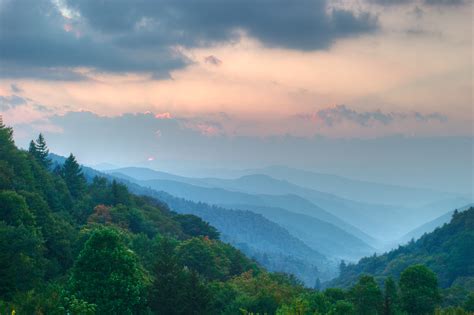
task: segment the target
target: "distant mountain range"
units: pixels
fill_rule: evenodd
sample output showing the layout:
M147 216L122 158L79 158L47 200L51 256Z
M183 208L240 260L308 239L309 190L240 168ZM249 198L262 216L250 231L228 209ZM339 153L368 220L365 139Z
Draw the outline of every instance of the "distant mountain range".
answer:
M262 173L247 174L235 179L185 177L144 168L130 167L99 172L93 169L84 167L85 172L89 178L98 175L118 180L127 185L132 192L153 197L165 202L176 212L194 214L209 222L221 232L222 239L234 245L272 271L281 271L295 274L308 285L313 285L317 278L326 282L337 275L337 265L341 259L355 261L362 257L371 255L381 247L380 237L398 238L397 244L408 241L434 229L448 221L452 213L444 210L456 208L449 206L469 200L461 196L442 193L435 198L429 190L420 190L424 206L412 207L369 203L348 199L351 186L363 185L362 190L372 189L380 193L386 190L388 196L409 196L408 188L355 181L336 176L300 171L290 179L290 169L277 167L257 170ZM342 191L346 192L343 198L331 191L331 184L322 188L320 182L337 183L336 179L341 182ZM62 157L53 156L54 160L61 163ZM378 198L372 198L369 202L375 202ZM272 171L277 178L270 177Z
M173 196L165 192L153 190L139 185L125 178L103 173L89 167L83 166L83 172L90 181L96 176L102 176L111 180L115 179L127 185L131 192L141 195L147 195L166 203L174 212L197 215L214 226L221 232L221 238L237 247L250 257L254 258L269 270L290 273L295 275L309 286L313 286L316 279L327 280L337 275L337 261L329 259L303 242L303 241L292 235L284 228L260 215L250 211L232 210L200 202L198 203ZM63 164L66 158L53 154L49 154L54 164Z
M414 187L409 187L397 185L354 179L336 175L299 169L285 166L275 165L267 167L239 170L217 169L208 169L202 173L202 177L232 178L236 178L248 175L259 174L266 175L276 179L285 180L300 186L336 195L348 199L366 203L391 205L400 206L413 206L418 207L436 201L447 200L460 197L466 199L471 199L473 197L469 195L438 191L430 189ZM391 180L387 177L387 182Z
M366 241L375 242L372 238L356 228L351 226L340 219L302 198L295 195L255 195L218 188L207 188L170 180L136 180L117 172L112 172L111 175L124 178L137 184L158 191L165 191L175 196L198 202L203 202L232 209L248 210L256 213L260 213L272 221L284 226L293 235L305 235L306 243L316 250L328 256L354 260L375 251ZM342 252L344 256L339 256Z
M399 197L398 204L404 202L404 193L408 198L414 198L409 188L381 184L381 188L373 183L361 182L330 175L294 170L296 175L290 176L292 169L280 167L275 167L255 170L287 177L283 179L277 179L261 174L246 175L235 179L205 178L190 178L144 168L131 167L108 171L118 176L123 175L136 180L140 181L140 185L154 185L156 189L164 190L188 199L203 201L215 204L241 204L276 207L313 216L319 219L333 224L352 234L370 245L376 247L380 245L374 238L383 241L394 240L400 238L410 230L432 219L445 213L447 209L453 209L464 205L473 201L465 197L447 193L440 193L421 189L418 204L430 204L425 206L410 207L368 203L342 198L338 195L300 186L287 180L291 179L310 186L320 186L327 190L341 181L341 191L349 192L352 186L355 192L362 190L367 194ZM270 203L263 204L259 201L248 200L256 196L267 195L272 200L279 199L277 205ZM200 190L196 187L221 190ZM186 186L177 183L189 184L194 187ZM164 180L169 182L157 182L157 180ZM246 196L234 193L246 193Z

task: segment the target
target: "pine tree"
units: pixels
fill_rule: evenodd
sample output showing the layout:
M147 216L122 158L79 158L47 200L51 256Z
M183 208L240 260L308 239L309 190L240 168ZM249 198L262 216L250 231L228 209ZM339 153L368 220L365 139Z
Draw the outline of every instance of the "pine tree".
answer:
M42 134L40 133L36 141L37 158L40 163L46 168L49 168L51 165L51 161L49 158L49 150L46 144L46 142Z
M36 141L31 140L30 144L29 145L29 152L41 165L47 169L49 169L52 163L50 158L49 157L49 150L47 146L46 142L42 134L40 133Z
M70 192L72 197L79 198L83 193L85 189L85 184L86 184L84 176L81 168L73 154L71 153L64 163L62 170L62 175Z
M31 140L29 146L29 150L28 150L31 155L32 155L36 160L38 155L37 152L37 148L36 144L34 140Z

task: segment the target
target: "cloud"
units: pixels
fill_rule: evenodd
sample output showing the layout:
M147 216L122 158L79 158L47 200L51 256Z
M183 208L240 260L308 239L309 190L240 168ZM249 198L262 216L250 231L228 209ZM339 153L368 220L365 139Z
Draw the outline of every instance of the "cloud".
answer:
M168 78L171 71L185 67L193 62L180 53L178 47L203 47L237 40L244 34L256 39L266 46L300 50L327 49L335 40L372 32L378 28L377 18L366 12L356 12L328 7L328 0L308 0L298 1L286 0L264 1L239 0L219 1L208 0L198 1L107 1L84 0L80 1L25 0L20 1L3 0L0 12L0 64L2 77L18 78L29 77L50 80L83 80L88 76L76 69L83 68L101 72L120 72L149 73L152 78Z
M414 0L368 0L369 2L377 4L386 6L390 6L408 4L415 4L420 2L427 5L447 5L445 6L454 5L461 5L465 3L467 1L463 0L420 0L422 1Z
M164 113L159 113L155 114L155 118L158 119L171 119L172 117L170 113L168 112L162 112Z
M430 121L447 122L447 116L437 113L424 114L417 112L410 112L406 113L394 112L385 113L379 110L359 112L344 105L337 105L334 107L324 108L312 114L301 114L296 116L302 119L323 122L325 125L330 127L342 123L346 121L355 123L360 126L367 127L377 123L388 125L397 121L409 119L414 119L420 122L428 122Z
M41 124L51 124L46 130L38 129L40 125L30 122L15 126L15 141L24 148L28 147L29 141L37 136L38 132L44 132L50 151L64 155L73 152L82 163L93 164L104 162L120 165L134 165L141 161L146 162L148 157L154 157L153 168L164 170L219 168L236 169L245 169L268 165L285 165L374 180L383 182L387 178L411 185L446 187L469 192L472 188L472 157L473 137L447 137L397 136L362 139L352 134L345 138L324 137L319 135L312 137L299 137L288 135L267 137L257 136L231 136L224 134L217 136L208 136L195 129L187 128L177 119L156 120L153 114L128 114L112 117L101 116L88 112L69 112L64 115L56 115ZM163 136L155 137L156 130L161 130ZM8 124L10 117L3 117ZM425 163L429 155L430 163Z
M188 62L185 58L169 47L158 48L151 51L136 50L131 47L119 47L110 39L106 36L102 36L78 20L76 28L83 28L80 36L63 27L69 19L62 15L58 7L49 0L36 0L14 1L8 0L3 2L0 12L0 64L2 77L19 78L28 77L51 80L78 80L85 79L84 74L77 72L76 68L88 68L98 71L114 72L167 73L171 70L184 67Z
M19 93L23 92L23 89L16 84L12 84L11 83L10 88L13 93Z
M18 106L27 104L27 99L21 97L16 95L4 96L0 96L0 110L4 111Z
M210 64L216 66L218 66L222 64L222 61L220 59L213 55L209 55L204 58L205 63Z

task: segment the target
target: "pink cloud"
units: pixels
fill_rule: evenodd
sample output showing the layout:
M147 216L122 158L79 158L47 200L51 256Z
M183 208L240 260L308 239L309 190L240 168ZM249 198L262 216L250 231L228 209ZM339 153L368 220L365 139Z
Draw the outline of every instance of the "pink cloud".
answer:
M197 127L201 134L209 136L213 136L219 134L219 129L215 126L214 126L207 124L198 124Z
M169 112L165 112L163 113L159 113L155 114L155 118L158 119L171 119L172 117L170 113Z
M156 158L151 156L147 158L147 161L151 161L149 162L156 160L154 159Z
M63 25L63 29L67 32L71 32L73 29L73 28L72 24L68 23L67 23Z

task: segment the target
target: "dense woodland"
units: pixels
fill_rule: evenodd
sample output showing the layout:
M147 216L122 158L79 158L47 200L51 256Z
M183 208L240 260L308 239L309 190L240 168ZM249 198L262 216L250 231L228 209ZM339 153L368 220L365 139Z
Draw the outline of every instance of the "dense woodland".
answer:
M20 314L386 314L467 314L474 311L474 297L467 285L473 275L472 245L474 209L455 214L451 223L411 244L382 256L363 259L358 265L341 265L341 275L333 284L345 288L325 288L318 281L313 289L305 287L294 276L269 272L238 250L220 240L218 231L197 216L179 214L170 210L163 202L150 197L133 195L124 184L98 177L88 182L72 153L61 166L51 163L46 142L41 135L32 142L28 151L18 150L13 141L13 130L0 123L0 314L15 312Z

